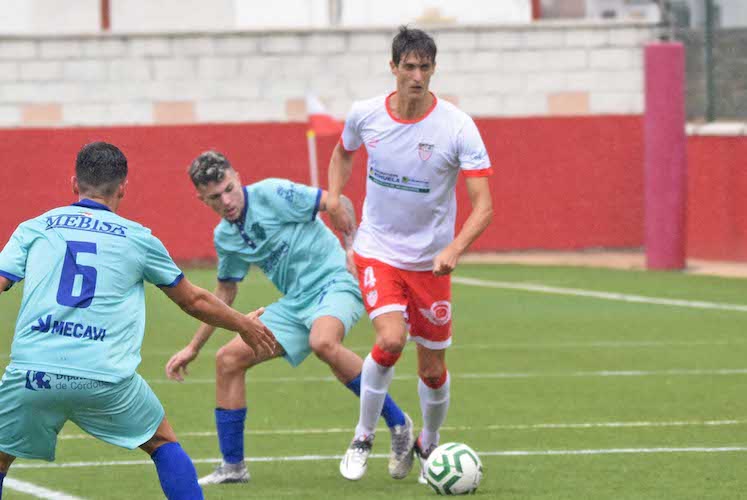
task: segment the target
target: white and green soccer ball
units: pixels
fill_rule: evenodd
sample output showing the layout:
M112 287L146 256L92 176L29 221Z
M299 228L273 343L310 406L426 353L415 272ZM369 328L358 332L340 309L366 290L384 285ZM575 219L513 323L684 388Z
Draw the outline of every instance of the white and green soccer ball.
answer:
M461 495L474 493L479 485L483 474L482 464L475 451L465 444L459 443L446 443L432 451L425 465L425 477L428 484L440 495Z

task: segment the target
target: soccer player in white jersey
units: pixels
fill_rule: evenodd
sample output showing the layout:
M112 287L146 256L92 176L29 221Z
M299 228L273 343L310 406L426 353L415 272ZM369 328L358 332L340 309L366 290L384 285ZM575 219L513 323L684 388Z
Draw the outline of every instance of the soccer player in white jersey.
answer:
M340 464L340 472L346 479L359 480L365 473L383 396L387 393L394 374L394 365L400 356L408 336L416 342L419 380L418 387L424 426L414 447L422 462L438 444L440 428L446 417L450 394L444 350L451 344L451 296L450 275L462 254L490 223L492 216L492 203L488 180L492 170L484 144L472 119L453 105L437 98L428 88L436 67L436 46L432 38L423 31L402 26L393 40L390 68L396 79L396 92L354 103L330 162L327 207L333 225L347 235L352 232L354 223L340 205L340 195L352 172L353 152L364 145L368 153L366 195L361 223L354 241L355 261L364 302L376 332L375 344L363 364L361 387L360 415L353 439ZM458 234L454 237L456 208L455 187L460 171L464 177L473 209Z
M77 155L72 191L80 198L73 205L56 208L19 225L0 254L0 293L9 290L14 283L26 279L11 351L11 360L0 382L0 498L4 478L16 457L54 461L57 435L68 419L90 434L106 442L130 449L139 447L153 458L165 496L170 499L191 500L203 498L192 461L180 446L157 397L136 370L145 328L144 280L154 284L186 312L200 320L238 332L253 348L265 352L271 349L272 335L257 318L259 311L244 317L208 292L191 284L176 266L161 242L145 227L116 214L126 189L127 161L122 151L110 144L99 142L84 146Z
M269 353L257 353L237 338L221 348L216 355L216 400L215 417L219 446L224 459L214 472L200 479L201 485L248 482L250 476L244 460L244 431L247 412L245 373L253 366L282 356L295 368L313 351L317 357L329 365L336 378L355 394L359 393L362 358L342 345L343 339L364 311L356 280L346 266L346 254L335 235L316 215L325 210L327 193L323 190L282 179L267 179L245 186L225 156L215 151L207 151L196 158L188 170L200 200L222 217L214 232L214 243L218 257L218 282L215 294L230 305L238 294L238 283L246 277L250 266L257 266L285 296L266 308L262 321L273 332L275 340ZM412 467L412 448L414 441L411 419L386 394L379 409L391 432L390 474L395 478L405 477ZM213 332L215 327L202 323L189 344L169 360L165 369L169 378L181 380L188 364L194 360ZM355 215L351 201L342 196L341 201L351 217ZM352 235L345 239L346 248L352 245Z

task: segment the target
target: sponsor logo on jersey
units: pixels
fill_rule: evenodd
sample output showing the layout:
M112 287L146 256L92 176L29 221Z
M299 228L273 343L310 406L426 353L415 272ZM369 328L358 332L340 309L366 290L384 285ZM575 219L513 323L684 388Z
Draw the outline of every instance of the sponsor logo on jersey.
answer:
M429 309L418 308L421 313L428 321L437 326L445 326L451 319L451 304L447 301L435 301Z
M481 150L476 152L471 155L471 160L475 162L479 162L487 158L487 151L483 149Z
M374 290L366 294L366 299L369 306L372 307L377 303L378 299L378 294L376 290Z
M51 379L49 375L45 372L39 371L28 370L26 374L26 382L25 387L29 390L34 391L46 389L51 389Z
M293 204L296 194L295 189L293 184L289 184L289 187L278 186L276 190L277 194L286 201L290 204Z
M45 318L39 317L37 325L31 327L31 331L36 331L42 333L56 334L60 336L74 338L81 340L99 341L103 342L106 334L106 329L74 322L75 321L58 321L53 319L52 315L47 315Z
M429 160L433 153L434 145L426 143L418 143L418 154L421 160L425 161Z
M429 181L406 176L399 176L398 174L386 172L378 169L369 164L368 176L371 181L382 186L395 189L421 193L430 193Z
M269 274L273 272L277 266L280 261L289 253L289 244L284 241L270 253L269 257L259 264L259 266L265 274Z
M93 218L85 214L60 214L48 217L46 220L47 225L46 230L59 228L98 233L121 237L126 237L127 226L111 222L103 221Z
M376 148L380 141L380 139L378 138L374 138L367 143L367 146L370 148Z

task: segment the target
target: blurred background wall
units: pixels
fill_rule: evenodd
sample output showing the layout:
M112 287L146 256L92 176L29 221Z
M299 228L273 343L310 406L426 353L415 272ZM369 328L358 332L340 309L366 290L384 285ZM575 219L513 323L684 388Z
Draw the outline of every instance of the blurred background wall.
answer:
M368 2L337 0L277 0L271 3L233 0L67 0L3 0L0 9L0 193L13 207L0 213L0 241L5 241L19 221L37 214L40 208L68 202L75 152L86 142L105 139L122 146L132 165L131 190L123 213L155 229L179 259L213 258L209 232L217 220L196 201L184 170L191 159L207 147L225 151L249 183L270 175L310 183L305 96L318 95L334 117L342 120L354 100L390 92L395 86L388 68L391 39L398 24L409 23L433 33L438 45L437 71L430 86L440 98L453 102L476 118L497 172L492 181L498 216L473 249L487 251L534 249L637 248L643 246L643 49L671 33L686 43L689 128L688 256L747 261L747 175L741 160L747 151L744 67L745 14L742 1L722 0L714 3L718 27L715 46L719 117L738 122L703 124L705 84L703 0L667 3L639 0L540 0L464 1L407 0ZM337 137L317 138L321 185L326 184L326 164ZM350 193L360 206L363 198L363 175L352 181ZM470 202L459 183L459 224L464 220ZM365 152L357 154L357 170L364 168ZM176 225L170 214L181 214Z

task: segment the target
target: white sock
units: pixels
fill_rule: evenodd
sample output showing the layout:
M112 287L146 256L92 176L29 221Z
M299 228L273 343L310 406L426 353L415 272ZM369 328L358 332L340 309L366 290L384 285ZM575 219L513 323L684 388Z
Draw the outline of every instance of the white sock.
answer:
M420 379L418 385L418 392L420 399L421 410L423 419L423 428L421 434L421 446L426 450L432 445L438 445L440 437L439 430L446 418L450 400L450 376L447 372L446 382L438 389L433 389L429 387Z
M361 376L360 399L360 410L359 421L355 431L355 438L373 435L383 407L384 402L394 375L394 367L384 367L375 362L370 353L364 359Z

